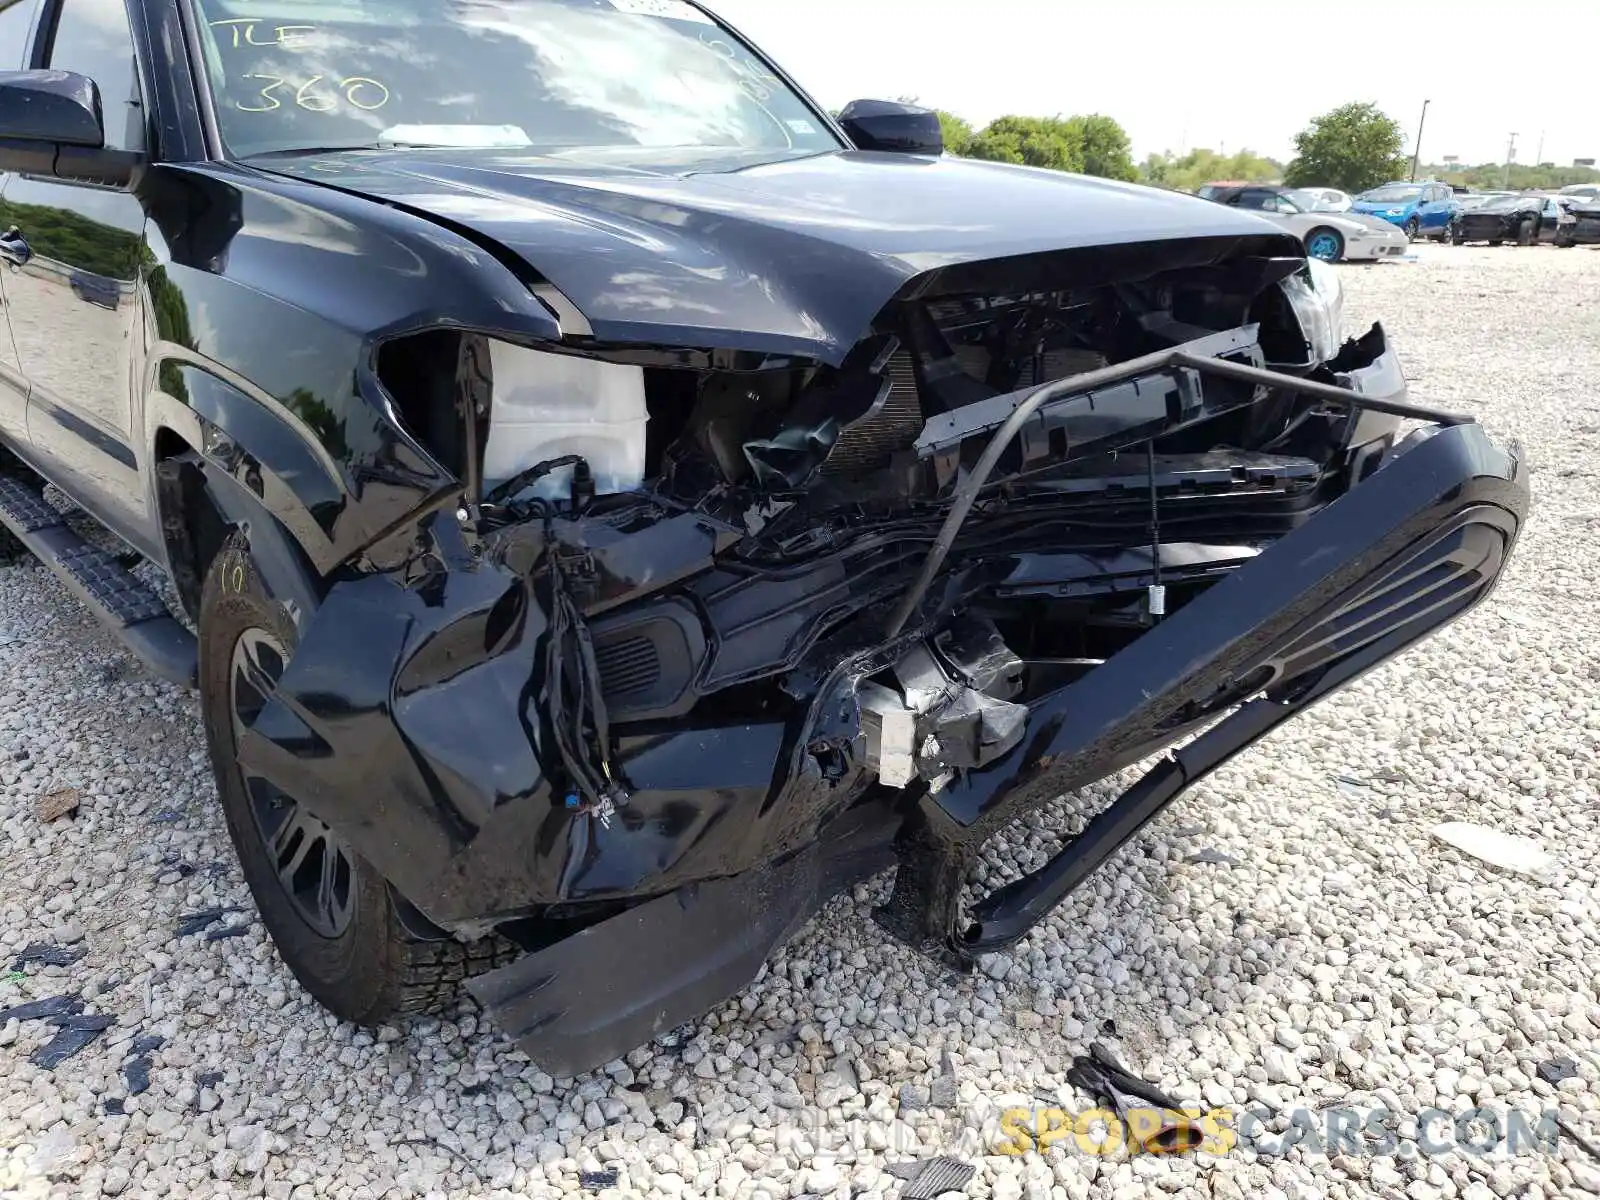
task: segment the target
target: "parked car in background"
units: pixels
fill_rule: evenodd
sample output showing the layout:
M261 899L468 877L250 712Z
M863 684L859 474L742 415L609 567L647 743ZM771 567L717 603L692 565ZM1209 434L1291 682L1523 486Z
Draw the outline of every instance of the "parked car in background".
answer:
M1600 244L1600 199L1586 200L1580 197L1575 201L1569 201L1568 215L1573 218L1572 223L1563 227L1555 242L1556 246L1591 245Z
M1461 215L1454 228L1452 239L1453 243L1486 242L1493 247L1510 241L1523 246L1543 242L1555 242L1563 228L1574 223L1562 198L1530 193L1495 198Z
M1317 211L1336 212L1349 212L1353 206L1353 199L1348 193L1332 188L1309 187L1298 190L1318 200Z
M1318 209L1315 197L1305 191L1272 185L1251 184L1217 190L1210 198L1216 203L1256 211L1294 232L1305 246L1308 256L1330 262L1345 260L1374 260L1399 257L1406 252L1409 241L1403 231L1380 219L1356 213L1327 212Z
M1252 185L1247 181L1213 181L1202 185L1196 189L1195 194L1202 199L1214 199L1219 192L1240 188Z
M1572 197L1588 202L1600 202L1600 184L1575 184L1565 186L1560 189L1560 195Z
M1485 191L1457 195L1456 199L1459 210L1463 213L1471 211L1493 200L1518 195L1514 192L1504 191Z
M1449 236L1452 225L1461 212L1461 205L1448 185L1434 182L1410 183L1395 182L1386 184L1356 196L1352 211L1375 216L1401 227L1412 240L1426 235L1442 240Z

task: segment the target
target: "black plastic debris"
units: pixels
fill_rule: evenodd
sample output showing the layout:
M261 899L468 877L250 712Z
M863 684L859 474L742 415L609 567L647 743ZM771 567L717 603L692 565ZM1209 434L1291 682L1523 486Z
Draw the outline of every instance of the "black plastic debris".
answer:
M1231 868L1239 865L1239 861L1231 856L1224 853L1208 847L1188 856L1185 861L1190 864L1204 864L1217 865Z
M106 1115L111 1116L122 1116L126 1115L125 1101L121 1098L108 1098L103 1103L103 1110Z
M941 1073L932 1083L929 1089L929 1105L937 1109L951 1109L957 1106L959 1081L950 1054L946 1050L941 1057Z
M150 1074L151 1060L146 1056L138 1056L130 1059L123 1064L122 1072L127 1084L128 1096L136 1096L148 1090L150 1083Z
M692 1023L687 1023L661 1034L654 1039L654 1043L658 1048L670 1052L680 1052L695 1038L696 1026Z
M241 911L235 907L228 906L197 911L180 915L175 936L182 937L190 936L205 931L229 914Z
M963 1191L976 1173L976 1167L952 1156L941 1156L936 1158L919 1162L890 1164L887 1169L890 1174L905 1181L905 1186L900 1194L901 1200L934 1200L945 1193Z
M55 1036L31 1055L30 1060L33 1064L50 1071L82 1050L115 1021L113 1015L95 1014L57 1018L55 1022L59 1027Z
M201 1072L196 1077L196 1085L203 1088L213 1088L223 1080L224 1076L222 1072L216 1071Z
M162 1047L167 1040L161 1035L145 1035L134 1040L131 1045L129 1053L136 1056L148 1054Z
M609 1168L599 1171L585 1171L580 1173L580 1185L583 1189L598 1191L616 1187L619 1179L619 1171L615 1168Z
M60 995L29 1002L0 1011L0 1025L12 1019L20 1021L51 1020L72 1016L82 1012L84 1005L83 1001L75 995Z
M1183 1114L1183 1106L1150 1083L1127 1070L1102 1043L1094 1043L1088 1055L1075 1056L1066 1076L1069 1083L1107 1105L1121 1120L1131 1143L1137 1139L1140 1148L1149 1153L1180 1154L1198 1149L1203 1141L1200 1129Z
M167 809L159 811L153 815L151 819L158 823L169 824L173 824L183 820L183 814L176 810Z
M1536 1074L1548 1084L1554 1086L1565 1079L1575 1077L1579 1074L1578 1064L1572 1058L1560 1058L1542 1061L1536 1067Z
M21 971L26 964L32 963L48 966L69 967L86 956L87 950L84 946L63 947L45 943L31 943L18 954L11 964L10 971Z
M920 1111L926 1109L929 1105L928 1093L923 1089L911 1084L906 1084L901 1087L899 1095L899 1108L910 1111Z
M221 940L242 937L250 928L248 923L224 926L220 928L212 929L206 933L205 940L209 942L216 942Z

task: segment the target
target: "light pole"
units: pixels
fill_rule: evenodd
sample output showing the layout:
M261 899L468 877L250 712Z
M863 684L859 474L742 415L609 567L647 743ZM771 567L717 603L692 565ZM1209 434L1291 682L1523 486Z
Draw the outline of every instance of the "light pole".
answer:
M1419 126L1414 148L1413 162L1411 168L1410 181L1415 182L1420 156L1420 149L1427 111L1431 100L1425 99L1419 121Z
M1514 158L1517 133L1513 131L1509 136L1509 140L1506 160L1503 177L1502 189L1509 189L1509 174L1511 164Z

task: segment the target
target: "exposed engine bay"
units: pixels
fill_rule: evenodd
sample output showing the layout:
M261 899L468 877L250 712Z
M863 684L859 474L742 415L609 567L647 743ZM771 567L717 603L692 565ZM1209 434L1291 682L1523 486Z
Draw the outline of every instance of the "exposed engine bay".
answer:
M742 370L629 365L468 339L463 360L473 364L459 409L487 464L470 521L488 559L541 580L567 634L551 710L570 718L570 737L559 738L579 807L611 809L627 790L609 779L604 746L612 727L778 710L813 701L825 673L817 648L885 640L885 619L864 616L907 593L957 490L1004 421L1034 389L1170 348L1259 368L1269 365L1332 381L1339 366L1367 366L1357 348L1346 365L1318 363L1322 298L1301 260L1250 258L1085 288L918 298L893 307L838 369L771 360ZM816 750L829 773L856 762L894 789L918 780L934 788L1013 749L1026 727L1026 692L1086 673L1311 513L1339 487L1352 422L1258 385L1183 368L1125 379L1044 404L1008 446L951 551L949 575L924 608L963 617L858 684L859 730L850 743ZM1377 455L1395 423L1361 429ZM530 401L541 368L552 383Z

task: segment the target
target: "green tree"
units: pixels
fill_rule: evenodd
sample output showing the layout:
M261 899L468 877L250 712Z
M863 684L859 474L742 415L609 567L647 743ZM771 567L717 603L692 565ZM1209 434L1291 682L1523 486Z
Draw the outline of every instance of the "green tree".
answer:
M1276 182L1283 178L1284 169L1282 164L1248 150L1242 150L1232 155L1222 155L1208 148L1197 148L1179 156L1168 153L1148 155L1140 169L1140 178L1146 183L1192 193L1204 183L1228 180L1243 182Z
M1504 163L1484 163L1477 166L1433 164L1422 167L1420 173L1424 177L1483 190L1496 190L1506 187L1514 190L1555 189L1571 184L1600 183L1600 171L1583 167L1542 164L1537 166L1512 164L1508 173Z
M1403 151L1406 139L1398 123L1369 103L1349 103L1313 119L1310 126L1295 136L1296 155L1285 172L1285 182L1292 186L1332 186L1355 194L1404 175L1408 166Z
M1077 130L1083 149L1083 172L1090 175L1125 181L1135 181L1139 176L1131 156L1131 142L1123 128L1111 117L1099 114L1068 118L1067 124Z
M996 120L972 138L967 152L970 157L999 162L1019 164L1080 173L1085 167L1085 146L1081 128L1060 117L1049 118L1005 116Z
M963 118L944 110L936 110L943 133L946 154L965 156L975 134L973 126Z

